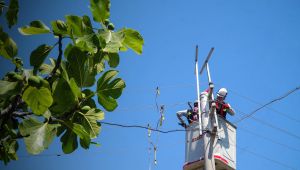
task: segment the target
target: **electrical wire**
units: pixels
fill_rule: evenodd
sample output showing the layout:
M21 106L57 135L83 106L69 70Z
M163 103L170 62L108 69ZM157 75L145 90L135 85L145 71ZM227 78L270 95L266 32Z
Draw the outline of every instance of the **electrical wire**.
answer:
M237 146L237 148L238 148L257 157L259 157L269 161L277 164L282 166L283 167L294 170L298 170L297 169L286 164L282 162L275 160L263 155L257 153L241 147Z
M279 145L288 149L292 151L294 151L300 153L300 149L293 147L290 146L283 143L281 143L266 136L262 135L260 135L243 127L241 126L239 126L239 130L240 129L243 131L252 135L263 139L271 142L275 144Z
M287 97L291 94L300 89L300 85L299 87L296 87L296 88L289 91L285 94L281 96L270 101L254 110L248 114L247 114L239 120L236 123L240 122L252 116L258 111L271 104L275 102L283 99Z
M269 127L276 130L281 132L285 134L295 138L299 140L300 140L300 136L291 132L287 130L274 125L269 123L268 122L257 118L252 116L253 117L247 117L250 118L255 121L261 124ZM241 114L246 115L248 114L246 114L241 111L237 109L236 110ZM238 121L242 119L239 119L239 120L233 123L234 124L236 125L237 124L241 122L242 121ZM245 120L244 118L243 120Z
M122 124L112 123L101 121L100 122L101 124L115 126L125 128L135 128L148 129L146 130L150 129L151 131L155 131L161 133L165 133L165 134L169 133L180 132L185 132L189 130L181 129L168 130L166 131L153 128L148 128L147 126L135 125L126 125Z
M237 149L243 150L243 151L251 154L257 157L259 157L274 163L276 163L276 164L289 169L297 170L296 168L292 167L291 166L279 161L272 159L268 157L255 152L251 151L247 149L244 148L246 147L241 147L237 145L232 145L234 144L229 143L229 145L236 148ZM222 144L223 142L223 140L219 140L221 139L217 140L220 141Z
M293 117L288 114L282 112L274 109L275 108L268 107L264 107L267 109L275 113L279 114L288 119L294 121L298 123L300 123L300 120ZM249 101L257 105L258 105L262 106L263 104L257 101L246 96L240 94L235 91L234 91L230 89L229 91L236 95Z

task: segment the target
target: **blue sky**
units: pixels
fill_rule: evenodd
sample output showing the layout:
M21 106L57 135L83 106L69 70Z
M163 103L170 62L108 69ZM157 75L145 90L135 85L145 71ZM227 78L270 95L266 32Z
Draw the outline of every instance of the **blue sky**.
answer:
M209 1L197 0L182 1L176 0L154 0L150 1L134 0L111 0L111 20L117 28L127 27L136 29L143 35L145 42L144 51L141 57L130 51L121 54L121 62L118 68L121 77L126 81L127 86L122 96L119 100L119 106L115 112L105 114L105 121L123 124L145 126L149 123L154 127L159 117L155 105L155 88L159 86L161 94L157 99L158 103L166 105L165 112L166 117L162 130L180 129L175 112L187 108L187 101L193 101L196 97L194 66L195 46L199 44L199 59L201 64L212 47L216 47L210 62L212 79L217 88L226 87L229 91L227 100L237 111L236 116L227 118L232 122L236 121L243 113L247 114L273 99L300 85L299 73L300 53L300 2L296 0L213 0ZM237 170L263 170L267 169L278 170L293 168L300 169L299 157L300 153L300 120L298 107L300 98L300 92L298 91L285 98L261 110L254 115L255 120L251 118L244 120L237 125ZM130 170L135 169L144 170L149 169L149 160L153 161L153 153L149 157L148 149L149 145L146 130L121 128L103 125L101 134L96 140L101 143L101 147L92 147L88 150L79 149L70 155L55 156L62 153L60 141L56 139L47 151L38 156L28 156L22 143L19 152L20 159L10 163L7 167L0 163L0 169L7 170L27 169L34 170L42 169L47 170L55 169L59 170L71 169L75 170L84 169L103 169L108 170L117 169ZM31 21L38 19L49 25L51 20L64 19L65 14L85 15L91 15L88 6L88 1L72 0L35 1L28 0L19 2L21 7L18 25L10 31L19 47L19 55L27 61L31 51L44 42L53 44L58 40L46 35L30 36L23 36L18 33L15 28L26 25ZM166 134L160 134L158 138L157 166L151 164L152 170L181 169L184 163L184 132ZM1 77L6 72L13 69L4 59L0 58L1 66ZM207 79L206 75L201 75L200 87L203 91L207 86ZM153 134L152 138L155 142L158 134ZM58 54L54 52L50 55L55 58ZM279 129L284 129L287 133L283 133ZM1 21L2 26L4 21L2 16Z

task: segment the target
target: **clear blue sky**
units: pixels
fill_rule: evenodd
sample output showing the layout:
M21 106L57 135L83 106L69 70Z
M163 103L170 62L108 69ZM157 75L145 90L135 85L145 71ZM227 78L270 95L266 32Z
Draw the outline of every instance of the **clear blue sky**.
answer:
M136 29L143 35L145 42L143 55L138 56L132 52L121 53L120 75L128 84L119 102L119 108L114 112L105 114L105 121L131 125L141 125L145 126L149 123L154 127L159 116L155 108L155 88L159 85L161 94L158 99L158 103L166 105L166 119L163 125L163 130L179 129L175 112L187 108L186 101L193 101L196 97L194 66L195 45L199 44L199 58L201 64L212 46L216 48L210 63L212 78L217 88L224 87L228 88L229 92L227 100L237 111L237 115L233 118L228 116L230 121L235 121L244 113L249 113L260 106L258 103L264 104L275 98L300 85L299 73L300 53L300 2L296 0L212 0L208 1L198 0L181 1L177 0L111 0L111 20L117 28L127 27ZM300 153L300 119L299 112L300 90L283 99L261 110L253 116L257 119L265 121L263 124L250 118L245 120L238 124L237 137L237 170L263 170L267 169L278 170L293 168L300 169L299 157ZM88 150L79 149L71 155L54 156L62 153L60 141L56 139L47 151L38 156L28 156L22 142L19 151L20 160L12 162L7 166L0 164L0 170L17 170L21 169L40 170L64 170L68 169L77 170L85 169L90 170L98 169L109 170L119 169L126 170L149 170L149 159L153 161L153 154L149 158L147 131L140 129L128 129L103 125L101 135L96 139L101 143L101 147L92 147ZM28 24L32 20L40 19L49 26L51 20L64 19L65 14L90 15L88 1L74 0L57 0L47 1L21 0L18 27ZM151 165L153 170L181 170L184 163L184 132L159 134L157 158L158 166ZM27 61L31 51L39 45L46 42L50 45L58 41L50 36L44 35L24 37L17 32L15 26L11 32L19 48L19 55ZM1 77L6 72L14 69L1 57ZM205 89L207 85L207 79L204 74L201 78L201 90ZM280 132L278 128L284 129L295 136ZM50 55L56 57L57 51ZM1 26L4 21L1 17ZM156 140L155 133L152 139ZM277 130L269 126L277 127Z

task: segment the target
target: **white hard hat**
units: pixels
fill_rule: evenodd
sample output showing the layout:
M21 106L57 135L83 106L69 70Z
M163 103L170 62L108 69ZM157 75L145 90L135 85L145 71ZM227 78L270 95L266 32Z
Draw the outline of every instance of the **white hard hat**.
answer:
M220 91L217 92L217 96L220 97L225 98L227 94L227 89L226 88L222 88L218 90Z

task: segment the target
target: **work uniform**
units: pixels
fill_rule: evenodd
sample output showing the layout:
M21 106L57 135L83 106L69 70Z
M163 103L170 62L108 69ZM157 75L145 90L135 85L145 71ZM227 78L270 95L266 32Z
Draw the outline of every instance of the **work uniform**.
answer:
M198 121L198 107L194 107L193 109L188 109L180 111L179 111L176 113L179 120L182 125L186 124L185 123L183 119L182 120L182 116L186 117L187 120L189 124L194 122L197 121Z
M216 99L215 101L216 105L216 113L225 119L226 119L226 116L228 112L230 115L234 115L234 111L229 104L224 102L224 101Z

